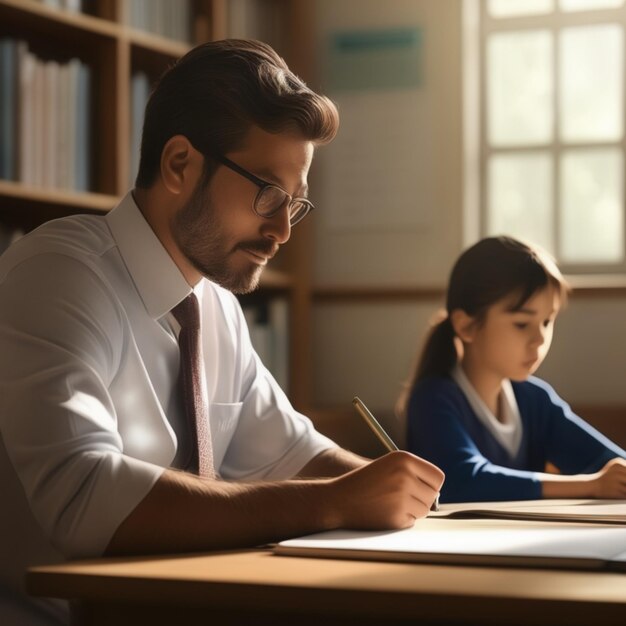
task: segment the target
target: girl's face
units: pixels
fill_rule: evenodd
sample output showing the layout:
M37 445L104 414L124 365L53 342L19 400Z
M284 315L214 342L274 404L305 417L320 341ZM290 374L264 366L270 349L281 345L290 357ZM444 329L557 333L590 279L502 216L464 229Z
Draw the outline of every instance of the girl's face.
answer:
M553 286L549 285L533 294L518 310L512 311L519 294L512 294L493 304L488 310L485 318L482 323L475 322L464 339L464 357L472 362L473 367L495 376L520 381L534 373L546 356L551 344L555 320L560 308L560 297L558 292Z

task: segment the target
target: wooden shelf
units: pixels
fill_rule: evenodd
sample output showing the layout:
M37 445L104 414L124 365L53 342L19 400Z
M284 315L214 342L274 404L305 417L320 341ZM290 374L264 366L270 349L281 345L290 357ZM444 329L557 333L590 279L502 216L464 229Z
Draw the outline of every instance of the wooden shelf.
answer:
M57 218L77 213L91 213L102 214L114 207L120 198L113 195L72 191L30 186L12 182L0 180L0 222L12 227L27 231L31 230L46 221Z
M0 180L0 208L4 208L13 201L26 202L32 205L44 205L73 208L78 211L82 210L96 212L105 212L111 209L119 200L118 196L87 192L81 192L41 187L36 187L8 181Z
M21 26L35 32L44 29L49 32L63 33L73 29L77 35L87 34L111 37L118 37L120 26L109 20L81 13L58 9L33 0L1 0L0 5L0 16L5 20L10 21L11 26Z
M613 296L625 297L626 293L626 278L622 275L614 275L601 274L597 275L569 275L565 277L573 288L572 298L574 299L581 295L598 297Z
M391 287L317 286L312 289L312 298L316 304L363 302L421 302L437 300L443 300L445 296L445 287L441 286L407 287ZM623 297L626 293L626 281L622 275L578 275L566 277L573 289L571 299L577 299L581 297Z
M184 55L190 48L190 44L173 40L154 34L128 27L120 27L120 36L129 41L131 45L144 50L148 52L170 57L174 59Z
M317 303L357 301L382 301L386 302L403 301L429 301L445 297L445 288L440 286L412 287L373 287L334 286L330 287L313 287L313 298Z

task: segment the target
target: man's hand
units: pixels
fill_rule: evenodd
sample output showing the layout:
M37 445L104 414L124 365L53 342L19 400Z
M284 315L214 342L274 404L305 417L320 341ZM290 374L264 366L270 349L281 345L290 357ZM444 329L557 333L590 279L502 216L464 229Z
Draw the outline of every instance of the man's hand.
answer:
M338 518L331 521L331 526L358 529L394 529L410 527L419 518L426 516L442 486L444 479L444 473L433 464L408 452L399 451L389 453L362 467L331 480L332 493L331 510Z

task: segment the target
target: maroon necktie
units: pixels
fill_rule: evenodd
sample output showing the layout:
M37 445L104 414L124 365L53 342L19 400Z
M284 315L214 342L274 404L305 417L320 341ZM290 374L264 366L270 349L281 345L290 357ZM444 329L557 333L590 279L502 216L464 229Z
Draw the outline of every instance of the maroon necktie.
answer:
M181 327L179 336L180 358L179 380L189 431L192 436L192 447L191 460L187 469L203 477L215 477L209 420L208 401L202 347L199 304L196 295L192 293L171 310Z

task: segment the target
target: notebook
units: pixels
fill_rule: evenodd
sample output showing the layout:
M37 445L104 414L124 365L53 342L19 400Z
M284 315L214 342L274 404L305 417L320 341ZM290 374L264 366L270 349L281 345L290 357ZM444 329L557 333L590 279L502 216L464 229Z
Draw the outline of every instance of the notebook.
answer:
M414 526L406 530L376 532L341 530L325 532L280 542L273 548L276 555L444 564L509 566L621 571L626 573L626 527L593 524L563 523L493 519L449 519L438 517L430 517L416 522Z
M485 518L572 522L577 522L626 525L626 501L620 500L565 499L561 500L544 500L470 503L442 505L438 512L431 512L430 517L439 517L460 519L479 518Z

